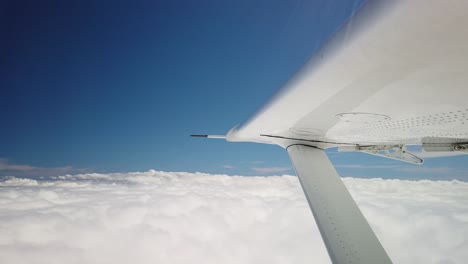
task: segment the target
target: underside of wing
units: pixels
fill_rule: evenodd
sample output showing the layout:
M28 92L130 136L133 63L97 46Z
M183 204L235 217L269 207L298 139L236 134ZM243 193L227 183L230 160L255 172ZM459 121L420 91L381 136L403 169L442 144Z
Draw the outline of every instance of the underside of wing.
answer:
M342 145L377 145L467 142L468 136L468 36L468 1L449 0L445 1L435 0L421 1L397 0L393 1L369 1L353 17L285 86L274 99L246 123L231 130L226 137L231 141L249 141L282 145L283 139L303 140L322 143L323 147Z

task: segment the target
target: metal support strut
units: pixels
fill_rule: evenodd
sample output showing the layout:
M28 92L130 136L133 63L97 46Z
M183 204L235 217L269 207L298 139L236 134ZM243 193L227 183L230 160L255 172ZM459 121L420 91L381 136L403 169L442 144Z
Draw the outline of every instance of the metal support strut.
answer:
M364 217L340 178L324 151L311 146L299 145L292 145L287 148L288 152L293 164L323 239L329 255L334 264L391 264L392 262Z

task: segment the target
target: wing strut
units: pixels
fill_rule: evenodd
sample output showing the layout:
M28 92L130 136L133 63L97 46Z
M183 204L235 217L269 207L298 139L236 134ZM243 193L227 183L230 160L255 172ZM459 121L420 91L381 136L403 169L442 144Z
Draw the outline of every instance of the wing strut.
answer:
M287 149L321 234L331 259L334 264L348 264L352 263L361 264L391 264L392 262L343 183L324 151L314 147L302 145L291 145Z

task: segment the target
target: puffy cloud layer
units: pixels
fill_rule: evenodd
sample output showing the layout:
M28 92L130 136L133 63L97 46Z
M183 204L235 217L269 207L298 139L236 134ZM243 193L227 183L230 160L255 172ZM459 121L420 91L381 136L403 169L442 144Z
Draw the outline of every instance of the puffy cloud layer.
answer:
M68 175L45 181L17 178L10 178L0 182L0 259L2 263L250 263L330 263L296 176L250 177L149 171L141 173L115 174L92 174ZM464 263L468 258L468 183L453 181L413 181L345 178L345 182L395 263Z

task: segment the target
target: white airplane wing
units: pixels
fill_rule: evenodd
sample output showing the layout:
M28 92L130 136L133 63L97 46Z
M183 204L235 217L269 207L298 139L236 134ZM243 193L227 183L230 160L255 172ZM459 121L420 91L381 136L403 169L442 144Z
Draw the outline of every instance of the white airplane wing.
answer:
M424 1L410 0L375 1L371 0L339 31L337 35L316 54L285 86L275 99L249 121L229 133L228 140L283 144L280 138L304 139L336 144L321 145L327 147L345 144L364 145L420 144L436 142L455 143L468 139L468 0L428 0Z
M406 150L405 146L409 144L422 144L426 151L466 151L468 142L468 1L464 0L369 0L342 28L286 85L274 99L245 124L234 128L225 136L228 141L244 141L273 144L277 144L287 149L295 168L333 263L391 263L390 259L338 176L323 149L338 146L343 151L359 151L418 164L422 163L422 159Z

